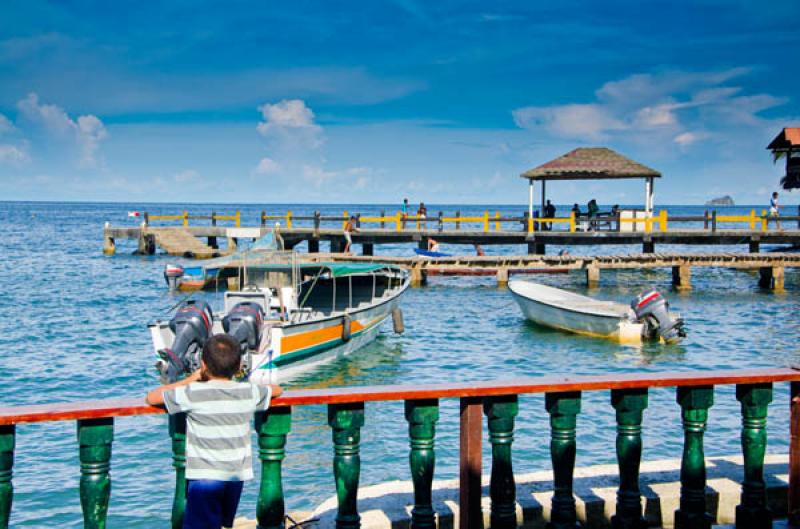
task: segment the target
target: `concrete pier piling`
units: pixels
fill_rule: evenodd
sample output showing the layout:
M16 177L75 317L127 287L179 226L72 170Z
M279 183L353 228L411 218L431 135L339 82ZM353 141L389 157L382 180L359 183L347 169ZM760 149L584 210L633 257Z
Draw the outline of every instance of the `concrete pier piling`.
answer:
M682 265L672 267L672 283L674 288L678 290L685 291L691 290L691 267L687 264L680 264Z

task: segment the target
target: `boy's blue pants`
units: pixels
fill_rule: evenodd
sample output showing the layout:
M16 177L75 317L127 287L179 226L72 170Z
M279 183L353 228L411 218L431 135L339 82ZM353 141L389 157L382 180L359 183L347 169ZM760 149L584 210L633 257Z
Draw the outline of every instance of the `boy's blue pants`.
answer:
M243 481L193 480L188 480L187 493L187 503L183 523L183 529L219 529L223 527L232 527L243 486Z

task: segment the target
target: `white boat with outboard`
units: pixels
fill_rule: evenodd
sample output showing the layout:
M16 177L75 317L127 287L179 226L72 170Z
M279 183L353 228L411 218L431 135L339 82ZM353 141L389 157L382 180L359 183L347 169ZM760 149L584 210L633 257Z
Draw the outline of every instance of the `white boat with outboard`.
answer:
M373 340L378 334L381 325L391 314L395 332L403 332L402 314L399 308L400 298L410 285L407 271L393 265L356 263L298 263L293 256L290 263L266 263L248 266L242 270L220 269L220 276L236 272L245 286L240 290L224 292L224 310L216 314L206 301L192 300L183 302L169 321L157 321L149 325L156 359L156 366L163 380L171 382L198 368L203 345L210 336L224 332L234 336L242 346L242 378L247 377L256 382L284 381L317 365L352 352Z
M546 285L524 281L510 281L508 285L513 296L527 319L544 326L584 335L613 339L626 343L636 343L645 340L662 340L668 343L678 342L685 336L683 320L679 316L669 312L668 303L662 295L653 289L638 296L631 302L630 306L612 301L597 300L590 297Z

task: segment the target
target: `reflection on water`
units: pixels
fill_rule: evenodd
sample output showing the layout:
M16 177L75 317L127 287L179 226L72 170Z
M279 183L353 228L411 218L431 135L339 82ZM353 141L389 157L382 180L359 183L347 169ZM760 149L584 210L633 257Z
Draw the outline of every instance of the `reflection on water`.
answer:
M671 270L601 271L600 287L587 292L582 273L529 275L527 279L626 304L644 289L659 288L686 321L688 336L679 346L646 343L637 348L539 327L525 321L507 290L497 288L493 277L433 277L426 288L409 290L402 301L406 334L393 335L389 321L376 341L351 356L326 365L293 381L292 387L329 387L354 385L459 382L557 374L591 375L612 373L784 366L798 361L800 271L786 271L786 294L776 295L758 288L754 274L734 270L697 268L692 277L694 290L683 294L670 290ZM100 254L102 221L129 226L128 209L170 214L176 206L0 204L5 253L0 278L0 348L0 370L4 376L1 404L19 404L142 395L156 383L146 322L169 317L169 309L182 298L167 292L160 272L174 257L131 257L134 242L118 241L118 255L109 259ZM14 527L81 527L77 489L78 469L74 422L19 426L15 467ZM164 416L123 418L116 421L110 527L150 528L167 526L173 485L170 445ZM288 508L305 510L333 494L331 434L324 405L294 408L284 470ZM362 484L371 484L390 479L408 479L408 442L402 402L378 402L366 404L366 423L362 433ZM607 392L586 392L578 420L578 465L614 462L614 412ZM548 420L542 395L521 396L514 446L514 468L520 472L549 468ZM673 388L652 389L644 427L644 458L679 458L682 442L680 415ZM740 418L733 387L719 387L710 414L705 450L710 456L738 451ZM441 417L437 427L437 478L457 477L458 401L441 400ZM770 410L768 451L786 451L788 439L788 389L780 383ZM240 512L253 517L257 485L247 485ZM581 247L571 249L572 254L621 253L630 249ZM411 246L377 247L378 253L411 255ZM243 218L257 219L263 206L242 207ZM229 205L189 207L189 211L229 211ZM222 292L198 295L221 308ZM525 251L522 247L489 247L487 253ZM297 214L306 214L317 207L291 206ZM461 207L462 215L475 214L484 208ZM341 207L322 207L323 214L341 213ZM743 248L714 247L712 251L747 251ZM97 220L87 232L85 219ZM370 213L366 207L348 208ZM678 214L696 212L688 207Z

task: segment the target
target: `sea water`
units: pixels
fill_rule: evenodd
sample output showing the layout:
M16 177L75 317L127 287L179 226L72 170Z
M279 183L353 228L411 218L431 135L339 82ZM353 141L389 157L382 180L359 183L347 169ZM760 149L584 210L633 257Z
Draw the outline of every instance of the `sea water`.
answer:
M602 271L600 285L590 295L626 303L644 289L659 288L685 319L688 335L681 345L648 344L636 348L545 329L525 321L507 289L497 289L494 278L432 277L425 288L410 289L401 301L407 332L395 336L388 321L377 340L349 357L335 361L294 381L289 387L312 387L478 381L522 376L603 374L787 366L798 361L800 271L786 271L786 293L777 294L757 288L757 273L717 268L694 269L691 292L681 294L670 289L671 270ZM117 255L102 256L102 225L135 226L141 219L127 217L128 210L177 215L184 205L145 204L0 203L0 224L3 228L0 267L0 406L136 396L140 398L157 383L147 322L170 318L170 309L184 295L168 293L162 275L164 265L177 260L167 256L134 256L135 241L117 241ZM78 488L79 470L75 421L18 426L14 481L13 527L82 527ZM174 483L166 416L144 416L116 419L111 475L113 481L109 527L151 528L168 526ZM295 408L284 461L284 485L288 510L309 509L334 494L331 435L324 405ZM361 446L361 485L409 478L407 429L402 402L367 403ZM585 392L577 426L577 466L615 462L615 422L608 392ZM542 395L521 396L513 450L515 472L550 469L548 419ZM644 459L680 458L682 440L680 413L673 388L652 389L644 426ZM740 412L732 386L717 387L706 436L707 455L739 453ZM436 478L458 476L458 401L442 400L436 439ZM280 215L289 207L295 214L341 215L344 210L375 216L382 209L392 216L400 206L253 205L241 207L243 225L257 225L261 210ZM788 445L788 387L778 383L769 418L769 453L786 453ZM428 216L460 210L462 216L483 215L484 210L520 216L526 206L428 206ZM524 277L582 293L586 291L583 274L575 273ZM637 246L570 247L572 254L639 252ZM247 484L238 514L254 518L257 482ZM233 214L234 205L188 205L191 214ZM744 240L742 246L713 248L661 246L656 251L747 251ZM412 255L412 245L375 246L376 254ZM671 215L703 214L704 207L666 206ZM487 253L525 253L525 246L485 247ZM442 252L473 253L472 247L442 245ZM726 214L748 214L751 207L716 208ZM221 308L222 293L197 294ZM549 254L562 248L548 247Z

